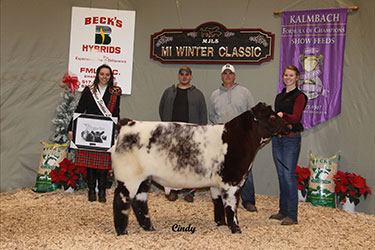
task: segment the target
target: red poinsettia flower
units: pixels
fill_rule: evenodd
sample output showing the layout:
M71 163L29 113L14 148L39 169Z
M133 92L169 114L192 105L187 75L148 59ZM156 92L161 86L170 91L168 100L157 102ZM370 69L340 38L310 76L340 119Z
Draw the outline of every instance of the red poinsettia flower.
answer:
M354 186L354 187L358 188L362 188L362 187L366 186L366 180L360 176L355 176L352 181L352 182Z
M301 170L302 170L300 174L300 178L303 180L307 180L310 176L310 170L307 168L301 168Z
M68 176L68 178L72 178L76 176L74 172L73 171L69 171ZM78 178L78 177L77 176L77 178Z
M59 174L62 175L63 175L68 172L68 169L63 167L60 167L60 169Z
M360 194L364 194L369 193L367 194L372 194L370 189L368 188L370 187L364 186L366 187L362 187L358 190L360 190Z
M339 191L343 193L346 193L348 190L346 185L340 185L339 187Z
M69 187L70 186L74 188L76 185L80 175L84 178L87 176L86 169L81 167L76 167L74 163L72 161L65 158L62 162L59 163L59 167L58 167L50 172L51 180L56 183L60 185L64 186L65 189Z
M297 180L298 190L300 190L302 191L302 195L305 196L308 188L308 186L310 175L311 174L309 168L303 168L299 166L296 166L295 177L296 175Z
M68 178L64 175L59 175L60 182L64 182L68 181Z
M69 186L75 187L76 185L76 181L79 177L73 174L73 176L70 176L72 177L68 180L67 185L67 186L71 185Z
M348 198L356 205L359 203L359 199L361 195L365 195L364 196L366 200L367 195L372 193L371 192L370 188L366 185L366 180L362 177L353 173L338 171L338 173L334 176L334 180L336 184L335 191L335 192L338 196L340 202L345 202L347 197Z
M51 180L52 182L56 182L58 178L59 174L59 172L55 169L53 170L51 170L49 174L50 174Z
M346 186L350 184L349 179L348 180L347 176L345 176L341 178L341 183Z
M335 188L335 193L341 193L339 192L343 193L346 193L347 189L347 186L342 185L340 182L336 182L335 180L336 185Z
M349 196L355 196L357 192L357 190L349 190Z

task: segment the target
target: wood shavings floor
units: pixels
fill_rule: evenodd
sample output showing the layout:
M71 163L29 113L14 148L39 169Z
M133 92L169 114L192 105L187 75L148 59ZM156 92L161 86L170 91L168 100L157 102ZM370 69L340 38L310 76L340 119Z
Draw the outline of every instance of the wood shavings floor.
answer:
M375 243L375 216L362 213L350 214L342 210L322 207L314 207L309 203L299 202L299 224L291 226L281 226L279 221L269 220L269 216L277 211L278 205L278 197L261 195L256 195L258 212L254 213L247 212L241 205L238 211L238 218L243 234L232 234L226 226L217 227L213 220L213 205L208 191L197 192L193 203L187 203L181 197L175 202L168 202L163 193L156 190L149 194L149 207L151 219L156 231L152 232L146 232L140 228L132 211L128 227L129 235L117 237L113 225L112 202L114 189L107 190L107 203L87 202L87 190L81 190L70 193L65 193L60 190L48 193L34 193L30 188L0 193L0 249L181 249L304 249L374 249ZM176 232L172 230L174 224L175 228L182 227L194 228L196 232Z

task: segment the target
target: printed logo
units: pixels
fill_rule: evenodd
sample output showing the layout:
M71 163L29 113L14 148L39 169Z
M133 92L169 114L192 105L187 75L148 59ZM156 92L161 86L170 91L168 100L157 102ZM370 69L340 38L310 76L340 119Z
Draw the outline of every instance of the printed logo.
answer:
M321 197L325 198L323 197L331 197L332 195L333 194L334 196L334 193L331 192L327 189L321 188L321 186L317 186L317 188L315 189L311 189L309 190L310 196L322 198Z
M60 157L60 155L55 155L51 153L49 154L43 154L43 162L41 168L44 169L55 169L55 165L58 160Z
M324 88L320 75L324 72L321 70L323 64L324 56L320 53L318 48L305 48L304 53L299 56L299 61L302 66L304 70L301 75L301 81L300 79L299 89L304 92L310 101L316 99L319 95L327 97L329 91Z
M112 31L112 29L108 26L101 26L97 25L96 28L95 40L95 44L102 44L107 45L111 43L111 39L110 35Z
M311 182L313 183L317 183L328 184L332 182L326 179L329 175L331 171L331 169L313 168L314 176L313 174Z

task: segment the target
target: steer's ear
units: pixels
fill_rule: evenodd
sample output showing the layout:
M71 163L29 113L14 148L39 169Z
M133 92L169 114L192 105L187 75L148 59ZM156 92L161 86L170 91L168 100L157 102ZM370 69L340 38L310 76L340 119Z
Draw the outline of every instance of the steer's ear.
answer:
M124 118L126 119L121 119L117 122L115 130L115 139L117 139L117 137L120 132L121 127L127 124L129 119L128 119Z
M116 125L115 130L114 137L116 140L118 136L121 128L121 125L119 121Z
M270 110L270 106L268 106L264 103L260 102L258 104L251 109L255 117L259 120L263 120L269 117L271 109Z
M118 135L122 126L130 125L134 125L135 123L135 121L127 118L123 118L121 119L120 119L116 125L115 132L115 137L116 139Z

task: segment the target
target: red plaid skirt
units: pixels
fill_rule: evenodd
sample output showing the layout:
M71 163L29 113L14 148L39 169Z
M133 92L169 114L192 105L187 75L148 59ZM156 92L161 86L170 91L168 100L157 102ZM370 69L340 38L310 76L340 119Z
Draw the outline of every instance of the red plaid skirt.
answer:
M77 150L75 156L75 165L85 167L100 169L110 170L112 169L111 164L111 154L106 152L89 151L85 150Z

